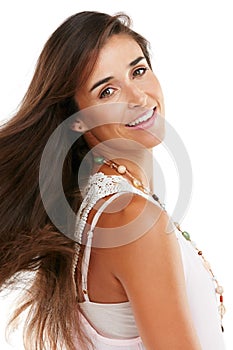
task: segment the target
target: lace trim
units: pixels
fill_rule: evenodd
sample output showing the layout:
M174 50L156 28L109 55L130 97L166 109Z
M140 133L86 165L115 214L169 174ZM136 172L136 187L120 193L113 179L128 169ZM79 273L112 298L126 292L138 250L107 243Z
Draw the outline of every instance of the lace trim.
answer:
M76 223L75 228L74 238L80 245L82 240L82 236L87 220L89 213L99 199L103 198L109 195L114 194L118 192L126 192L141 193L136 189L125 179L121 176L117 175L112 175L108 176L101 172L91 175L87 185L83 192L84 198L77 215Z

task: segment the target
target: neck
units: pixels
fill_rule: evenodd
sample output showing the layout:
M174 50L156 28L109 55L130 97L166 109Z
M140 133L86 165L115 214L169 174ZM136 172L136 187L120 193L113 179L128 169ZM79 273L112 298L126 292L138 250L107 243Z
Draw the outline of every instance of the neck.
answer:
M112 155L107 155L103 156L97 153L93 152L93 159L101 159L101 157L108 161L116 163L118 165L122 165L126 167L128 172L133 176L141 181L145 187L149 187L153 190L153 155L151 150L144 150L136 151L131 153L127 151L127 155L119 154ZM94 163L93 168L93 173L101 171L108 175L116 175L117 173L116 169L112 168L105 164L98 164Z

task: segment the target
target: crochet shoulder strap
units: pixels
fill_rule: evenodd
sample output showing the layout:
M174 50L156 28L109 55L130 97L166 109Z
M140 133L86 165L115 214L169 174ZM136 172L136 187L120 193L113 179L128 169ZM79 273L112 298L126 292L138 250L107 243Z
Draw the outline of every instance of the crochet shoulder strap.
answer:
M108 176L100 172L95 174L91 176L86 187L83 192L83 196L84 198L77 215L74 237L75 241L81 244L81 240L84 229L87 221L88 215L91 210L94 206L100 199L105 197L116 193L133 192L137 192L129 182L121 176L114 175L112 176Z
M100 172L95 174L91 176L85 189L83 193L84 197L83 201L80 207L77 217L75 229L75 239L80 245L82 242L82 237L89 213L94 206L100 199L110 195L113 195L102 204L94 216L89 230L87 233L87 239L83 257L82 262L81 274L82 278L82 288L85 301L89 301L87 286L87 279L93 235L93 232L96 225L100 216L110 203L114 201L116 198L125 193L136 193L141 194L125 179L121 176L108 176Z

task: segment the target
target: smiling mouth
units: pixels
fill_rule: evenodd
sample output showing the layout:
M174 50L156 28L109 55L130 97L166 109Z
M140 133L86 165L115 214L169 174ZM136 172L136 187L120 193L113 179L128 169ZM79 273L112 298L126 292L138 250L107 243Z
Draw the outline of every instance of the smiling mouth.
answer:
M153 116L156 109L156 106L154 109L150 110L146 113L133 121L125 125L128 127L134 127L139 125L147 121Z

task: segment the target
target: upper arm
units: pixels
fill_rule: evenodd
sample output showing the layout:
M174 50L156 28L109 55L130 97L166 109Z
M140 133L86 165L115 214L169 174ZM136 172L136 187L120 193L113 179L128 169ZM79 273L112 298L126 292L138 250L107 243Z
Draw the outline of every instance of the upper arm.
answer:
M141 236L127 244L111 249L111 257L110 261L113 272L116 277L121 283L131 303L133 311L140 335L145 345L148 350L165 350L169 349L176 350L200 350L200 346L192 323L191 316L187 299L185 281L180 251L176 235L168 229L169 225L169 218L167 214L158 207L152 204L147 204L145 207L145 202L136 196L132 202L126 207L122 213L118 213L119 218L114 223L121 221L121 224L128 223L129 219L134 223L136 232L138 227L139 221L137 221L138 216L134 212L142 213L140 220L141 230L145 221L146 228Z

